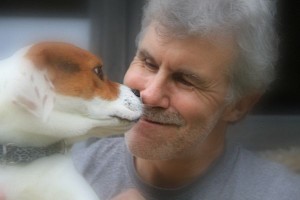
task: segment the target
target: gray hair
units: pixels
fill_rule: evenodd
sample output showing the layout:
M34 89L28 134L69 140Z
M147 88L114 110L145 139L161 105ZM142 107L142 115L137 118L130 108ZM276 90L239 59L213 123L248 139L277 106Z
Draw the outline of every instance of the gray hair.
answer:
M275 7L275 3L268 0L149 0L144 9L144 14L142 22L142 28L138 38L142 37L148 26L153 22L155 22L162 26L167 32L167 36L175 37L204 36L214 32L232 34L238 49L238 59L229 74L231 84L230 99L239 97L256 90L266 90L274 78L275 71L274 66L277 60L277 37L274 24Z

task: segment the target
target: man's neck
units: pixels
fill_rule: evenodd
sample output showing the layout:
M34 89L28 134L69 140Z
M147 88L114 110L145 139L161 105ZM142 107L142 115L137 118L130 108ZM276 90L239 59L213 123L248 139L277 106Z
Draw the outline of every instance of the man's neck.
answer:
M167 188L176 188L187 184L206 173L207 171L212 165L216 159L218 159L224 150L225 143L225 139L222 138L213 144L209 142L204 145L200 145L203 147L199 150L201 153L195 156L187 158L180 158L172 160L148 160L136 157L134 159L137 172L144 182L158 187Z

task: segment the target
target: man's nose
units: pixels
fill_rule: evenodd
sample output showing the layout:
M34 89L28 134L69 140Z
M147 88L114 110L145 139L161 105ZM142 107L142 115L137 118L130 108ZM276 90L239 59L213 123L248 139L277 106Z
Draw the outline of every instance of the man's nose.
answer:
M156 78L155 78L151 80L150 80L146 83L144 88L140 91L140 95L142 100L144 104L149 106L154 107L168 108L170 101L168 88L167 90L167 84L163 81Z

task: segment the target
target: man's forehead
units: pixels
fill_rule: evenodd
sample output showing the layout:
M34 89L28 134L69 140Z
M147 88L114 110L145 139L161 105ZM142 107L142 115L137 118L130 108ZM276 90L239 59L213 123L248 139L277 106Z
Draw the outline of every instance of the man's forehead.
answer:
M140 38L138 45L138 49L146 48L149 43L156 44L160 46L163 46L171 43L183 41L189 45L183 45L182 48L189 48L190 45L196 43L199 47L203 46L207 51L212 50L217 50L223 54L236 54L237 48L235 41L234 35L229 32L220 32L217 28L215 31L211 30L208 34L202 35L181 35L177 36L168 32L163 30L166 29L157 23L153 23L147 27Z
M178 51L178 57L180 57L180 54L185 52L188 55L195 55L199 64L202 62L206 63L215 62L219 60L222 62L231 62L235 59L236 55L236 47L231 37L226 36L222 36L218 37L215 35L204 37L190 36L183 38L179 38L169 37L165 35L161 36L155 27L149 27L146 31L138 46L138 55L141 55L153 60L159 61L159 59L165 51L170 51L177 53ZM177 57L173 57L173 59L177 59Z

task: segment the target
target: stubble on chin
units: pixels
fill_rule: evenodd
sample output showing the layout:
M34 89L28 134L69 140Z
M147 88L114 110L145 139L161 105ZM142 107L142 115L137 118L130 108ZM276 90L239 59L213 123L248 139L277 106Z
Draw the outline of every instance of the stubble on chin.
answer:
M143 131L143 129L139 127L138 123L125 133L125 139L127 147L132 154L137 157L145 159L154 160L167 160L176 159L184 157L192 157L197 154L197 150L203 144L210 133L211 133L218 122L221 112L215 113L208 121L204 122L202 128L200 125L194 128L187 128L185 131L183 125L185 122L179 113L175 113L167 112L161 109L146 108L145 117L149 118L150 120L157 121L160 123L173 124L177 124L180 129L181 126L181 130L175 131L174 134L168 137L162 133L155 132L155 137L150 140L140 140L134 137L139 135L139 131ZM137 126L138 128L134 127Z
M153 133L155 137L143 138L143 131L150 131L146 130L137 122L132 128L125 133L125 139L127 147L131 153L135 156L146 159L157 160L157 159L162 160L168 159L174 152L174 144L171 138L167 138L164 132L158 130ZM145 106L143 113L142 120L146 120L152 123L158 123L162 125L160 126L165 126L166 129L171 128L168 132L172 132L175 127L176 131L183 127L186 123L182 116L177 112L155 107ZM153 134L151 133L145 133L150 135Z

